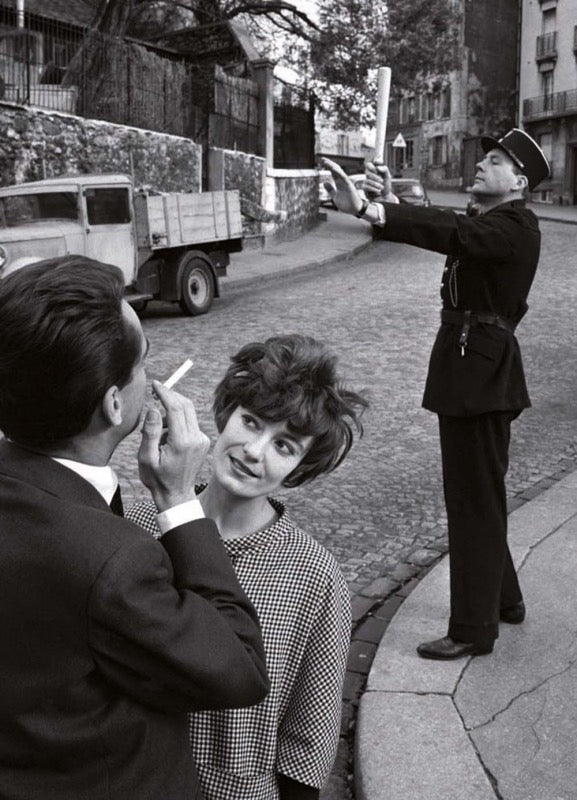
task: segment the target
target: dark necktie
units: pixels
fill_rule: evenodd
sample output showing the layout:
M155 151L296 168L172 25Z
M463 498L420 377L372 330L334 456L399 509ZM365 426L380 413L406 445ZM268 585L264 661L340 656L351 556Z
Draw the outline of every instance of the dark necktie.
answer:
M114 514L122 517L124 516L122 499L121 495L120 486L117 487L110 503L110 507Z

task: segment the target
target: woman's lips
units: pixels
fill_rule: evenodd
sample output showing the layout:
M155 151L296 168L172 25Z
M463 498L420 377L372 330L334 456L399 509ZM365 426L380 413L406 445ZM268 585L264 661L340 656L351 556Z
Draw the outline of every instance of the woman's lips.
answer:
M253 478L259 477L247 467L243 462L231 455L229 457L232 464L234 468L241 472L241 473Z

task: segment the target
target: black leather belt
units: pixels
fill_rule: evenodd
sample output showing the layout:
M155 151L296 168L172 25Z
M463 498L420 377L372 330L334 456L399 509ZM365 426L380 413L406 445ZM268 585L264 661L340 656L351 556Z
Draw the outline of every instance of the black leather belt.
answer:
M449 310L443 309L441 312L441 322L453 324L461 324L462 328L459 343L461 350L461 355L464 356L470 327L480 323L492 325L506 330L511 333L514 333L516 325L510 320L495 313L489 312L480 312L468 310Z

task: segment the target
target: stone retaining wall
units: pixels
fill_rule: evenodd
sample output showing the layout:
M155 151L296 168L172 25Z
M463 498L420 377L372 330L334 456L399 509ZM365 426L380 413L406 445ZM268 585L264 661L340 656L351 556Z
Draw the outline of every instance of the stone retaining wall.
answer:
M117 172L134 175L135 185L161 191L201 191L201 147L189 139L65 114L0 103L0 182L2 186L64 175Z
M202 190L202 147L189 139L55 112L4 103L0 103L0 186L55 177L93 173L121 173L133 175L135 187L164 191L187 191L198 192ZM238 189L244 203L243 226L245 235L284 240L295 238L318 222L318 173L314 170L282 170L267 168L264 158L236 151L212 149L209 153L209 190Z
M266 163L264 158L238 151L216 148L209 148L208 175L208 189L214 191L235 189L239 191L241 198L241 210L254 209L251 216L243 212L243 231L246 236L257 236L261 234L261 221L255 207L263 207L263 196L266 170Z

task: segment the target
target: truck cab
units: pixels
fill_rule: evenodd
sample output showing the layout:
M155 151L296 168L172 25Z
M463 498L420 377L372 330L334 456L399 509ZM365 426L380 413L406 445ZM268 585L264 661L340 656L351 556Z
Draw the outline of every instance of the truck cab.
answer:
M39 260L70 254L78 254L118 266L123 271L127 300L141 310L151 298L178 302L185 313L192 315L206 313L219 292L218 278L226 273L230 252L242 250L242 230L239 195L236 191L188 193L135 192L131 177L120 174L54 178L0 188L0 278Z
M67 254L82 254L120 267L125 277L127 286L135 279L136 261L132 212L132 185L128 176L113 175L63 179L52 179L0 188L0 276L4 277L17 269L39 260Z

